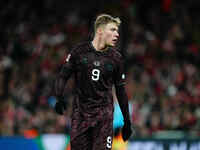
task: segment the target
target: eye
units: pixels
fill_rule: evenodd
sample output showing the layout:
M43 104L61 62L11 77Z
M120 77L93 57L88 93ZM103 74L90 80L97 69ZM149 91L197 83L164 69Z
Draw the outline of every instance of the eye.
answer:
M111 31L114 31L112 32L117 31L117 32L119 31L115 28L111 28Z

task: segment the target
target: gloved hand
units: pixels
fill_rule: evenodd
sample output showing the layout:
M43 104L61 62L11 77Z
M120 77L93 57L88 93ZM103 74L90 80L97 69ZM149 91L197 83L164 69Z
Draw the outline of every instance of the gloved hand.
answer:
M127 121L126 122L125 120L124 125L122 129L122 137L124 141L127 141L130 137L132 133L131 124L130 120Z
M63 114L66 109L66 102L64 100L61 100L57 101L54 108L57 113L61 115L63 115Z

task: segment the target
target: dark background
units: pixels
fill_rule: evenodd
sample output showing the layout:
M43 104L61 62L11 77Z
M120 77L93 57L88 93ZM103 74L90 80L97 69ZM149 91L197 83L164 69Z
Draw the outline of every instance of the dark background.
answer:
M189 136L200 136L200 108L199 110L200 98L199 58L200 30L199 25L200 5L200 1L196 0L155 0L151 1L143 0L106 0L92 1L86 0L82 1L50 0L33 1L29 0L0 0L0 99L1 103L0 108L0 135L19 135L32 136L43 133L68 133L70 129L70 123L71 101L73 97L73 93L74 81L70 80L66 89L66 100L68 103L68 108L65 116L58 116L49 105L52 99L48 97L52 94L51 88L57 72L73 46L79 42L92 39L93 31L93 25L96 16L102 13L107 13L119 18L123 21L120 30L120 41L118 45L125 60L125 64L127 75L127 83L126 88L132 110L131 114L131 118L137 130L137 136L144 137L148 137L163 131L180 131Z

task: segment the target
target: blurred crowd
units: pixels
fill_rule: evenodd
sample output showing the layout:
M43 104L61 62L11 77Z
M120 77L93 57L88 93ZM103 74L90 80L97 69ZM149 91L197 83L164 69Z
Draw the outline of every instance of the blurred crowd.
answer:
M63 0L55 1L42 0L41 2L20 0L21 1L6 0L8 1L0 1L0 17L1 21L0 28L0 98L1 102L0 109L0 135L23 135L29 137L36 136L43 133L68 133L70 129L70 124L71 102L73 99L73 91L74 83L72 78L68 82L65 91L68 104L67 110L65 116L60 116L55 113L50 104L52 99L52 86L57 73L64 61L66 56L70 51L73 46L79 42L92 39L93 30L93 23L97 14L102 13L108 13L115 16L119 16L122 20L122 25L120 29L121 38L119 43L120 51L125 58L125 64L127 75L127 82L126 89L129 99L129 103L132 108L131 119L134 125L137 137L150 137L162 131L182 131L188 135L193 136L200 136L200 73L199 66L200 56L199 52L200 36L200 31L198 17L200 13L198 9L200 2L197 0L191 2L187 1L170 0L154 1L148 2L144 0L112 0L108 2L104 0L95 2L85 1L74 1L70 3Z

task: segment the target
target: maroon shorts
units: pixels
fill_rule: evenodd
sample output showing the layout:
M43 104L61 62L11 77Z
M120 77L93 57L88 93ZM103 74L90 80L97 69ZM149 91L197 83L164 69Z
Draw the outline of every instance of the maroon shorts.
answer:
M111 150L112 146L113 130L113 117L109 117L112 116L111 112L107 112L109 113L103 116L105 117L98 118L98 116L95 120L93 119L86 119L88 120L82 119L72 119L71 141L71 150Z

